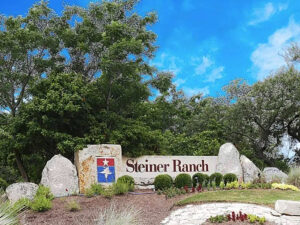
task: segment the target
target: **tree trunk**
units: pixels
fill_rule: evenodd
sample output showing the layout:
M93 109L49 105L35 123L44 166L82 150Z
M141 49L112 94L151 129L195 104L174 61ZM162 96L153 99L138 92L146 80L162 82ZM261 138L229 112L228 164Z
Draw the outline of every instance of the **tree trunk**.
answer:
M25 182L28 182L29 181L28 178L27 174L23 165L23 162L22 162L20 153L16 150L14 150L15 155L17 164L19 171L21 174L21 175Z

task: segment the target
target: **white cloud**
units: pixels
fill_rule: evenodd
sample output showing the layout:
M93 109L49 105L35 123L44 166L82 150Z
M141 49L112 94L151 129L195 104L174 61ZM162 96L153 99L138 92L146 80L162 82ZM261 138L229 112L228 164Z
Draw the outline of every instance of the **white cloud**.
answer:
M252 13L251 18L248 24L249 25L253 26L266 21L268 20L277 13L287 9L289 5L285 4L280 4L274 5L273 3L269 2L270 3L266 3L263 7L257 8L254 9Z
M159 69L166 70L172 72L176 75L177 74L181 71L182 60L179 58L171 55L167 53L163 52L154 60L156 61L152 61L151 64L158 67Z
M202 88L194 88L186 87L186 86L182 88L185 94L189 97L202 93L204 97L205 96L208 95L210 93L209 88L210 87L206 86Z
M224 70L224 68L225 67L221 66L219 67L218 67L214 69L207 75L207 79L204 81L209 82L214 82L218 79L220 79L224 76L222 74Z
M280 54L288 47L291 42L295 42L300 41L300 24L295 22L293 19L290 19L289 23L287 26L277 30L268 38L268 42L259 44L256 49L252 52L251 56L251 60L253 64L253 71L256 75L258 80L262 80L273 72L280 68L282 66L286 64L283 58Z
M176 86L177 87L178 87L186 82L186 80L180 78L176 80L175 79L174 83Z
M195 69L195 74L198 75L204 74L208 68L214 64L214 62L208 57L207 56L203 56L201 62Z

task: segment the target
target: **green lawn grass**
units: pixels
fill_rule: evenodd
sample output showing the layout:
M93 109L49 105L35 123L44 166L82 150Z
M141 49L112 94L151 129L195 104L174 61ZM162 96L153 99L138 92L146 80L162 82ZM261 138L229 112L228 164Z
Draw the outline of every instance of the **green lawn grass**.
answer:
M276 200L293 200L300 201L300 192L292 191L288 191L269 189L265 190L250 189L246 190L235 190L213 191L205 192L197 194L180 201L175 204L178 205L184 205L194 203L217 202L233 202L252 203L274 207Z

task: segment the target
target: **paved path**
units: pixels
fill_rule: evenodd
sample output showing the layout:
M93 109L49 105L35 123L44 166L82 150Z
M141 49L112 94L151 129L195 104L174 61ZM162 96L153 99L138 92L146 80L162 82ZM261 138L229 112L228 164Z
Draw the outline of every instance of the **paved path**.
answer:
M163 225L199 225L203 223L211 216L213 216L231 213L233 211L237 212L242 211L242 213L250 214L254 214L261 217L264 216L267 221L275 222L276 224L283 225L300 225L300 216L285 216L281 215L274 210L268 207L261 206L253 204L235 203L208 203L210 204L194 205L188 205L182 208L176 210L172 212L170 216L164 219L161 223Z

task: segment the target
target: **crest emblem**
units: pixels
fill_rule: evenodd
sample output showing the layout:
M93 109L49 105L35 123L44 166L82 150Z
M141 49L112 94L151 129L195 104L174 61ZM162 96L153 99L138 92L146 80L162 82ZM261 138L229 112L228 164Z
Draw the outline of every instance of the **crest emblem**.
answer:
M115 182L115 165L114 158L104 157L102 158L97 158L97 177L98 183L110 183Z

